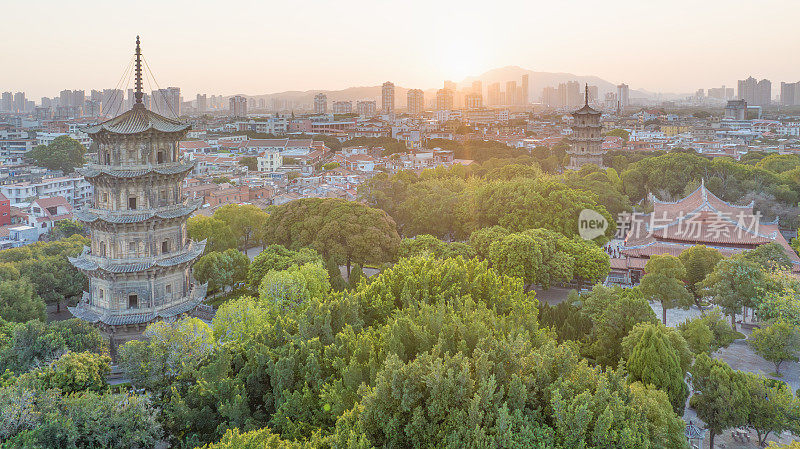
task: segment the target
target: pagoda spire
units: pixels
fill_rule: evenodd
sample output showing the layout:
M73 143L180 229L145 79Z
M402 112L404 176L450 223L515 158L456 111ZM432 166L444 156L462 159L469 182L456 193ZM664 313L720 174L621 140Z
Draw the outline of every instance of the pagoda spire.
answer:
M585 86L585 106L588 106L588 83L586 83Z
M137 34L136 41L136 47L135 54L136 58L135 75L135 105L143 105L142 79L141 60L140 40Z

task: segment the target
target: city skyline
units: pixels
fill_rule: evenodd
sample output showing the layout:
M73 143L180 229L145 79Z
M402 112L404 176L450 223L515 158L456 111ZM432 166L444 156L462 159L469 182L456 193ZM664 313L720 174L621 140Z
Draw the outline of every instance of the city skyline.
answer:
M8 6L10 16L18 18L0 29L0 53L17 68L0 74L2 90L25 91L30 99L56 95L60 90L113 87L127 65L131 38L138 34L160 87L181 86L185 96L206 93L258 95L295 90L335 90L356 86L375 86L389 80L402 87L430 89L440 87L443 80L459 81L498 67L514 65L534 70L589 75L653 92L684 93L724 84L730 86L748 76L773 80L773 97L781 81L794 82L800 73L800 62L788 56L800 52L800 40L786 39L781 30L788 28L800 7L792 2L774 0L763 3L746 15L728 19L721 13L735 9L740 2L685 3L684 7L664 8L624 1L603 4L580 1L569 6L507 2L493 5L443 3L434 5L351 2L336 5L314 4L315 14L286 5L263 6L246 2L231 2L223 8L197 4L141 2L134 12L111 4L84 1L85 9L47 1L32 5L19 2ZM389 16L400 28L388 33L382 19ZM48 29L48 33L29 33L38 28Z

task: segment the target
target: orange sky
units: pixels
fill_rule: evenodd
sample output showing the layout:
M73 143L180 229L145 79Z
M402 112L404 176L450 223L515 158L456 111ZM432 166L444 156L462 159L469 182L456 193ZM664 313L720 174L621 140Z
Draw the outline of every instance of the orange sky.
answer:
M699 87L735 86L736 80L750 75L771 78L776 95L780 81L800 81L800 33L797 29L800 2L788 0L744 1L739 0L609 1L564 0L549 2L389 1L385 0L276 2L230 0L226 2L142 0L133 3L101 1L12 0L3 4L3 25L0 29L0 91L26 91L29 98L56 96L61 89L114 87L130 59L136 34L142 35L143 49L161 87L180 86L187 98L198 92L222 94L260 94L287 90L336 89L360 85L377 85L388 79L403 87L437 88L445 78L458 80L497 67L516 65L534 70L596 75L614 83L627 82L632 88L666 92L692 92Z

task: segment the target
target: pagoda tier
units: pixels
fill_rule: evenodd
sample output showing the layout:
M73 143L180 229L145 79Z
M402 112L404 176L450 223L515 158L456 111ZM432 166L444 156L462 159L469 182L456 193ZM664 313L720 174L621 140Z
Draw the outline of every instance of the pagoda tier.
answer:
M138 329L151 322L161 319L174 319L179 316L190 312L203 303L207 292L207 284L191 284L188 295L184 298L162 306L146 307L139 308L133 313L115 313L111 308L99 308L89 306L91 299L89 292L84 292L82 299L77 306L67 308L75 317L85 321L98 324L107 330L115 329L121 326L133 326Z

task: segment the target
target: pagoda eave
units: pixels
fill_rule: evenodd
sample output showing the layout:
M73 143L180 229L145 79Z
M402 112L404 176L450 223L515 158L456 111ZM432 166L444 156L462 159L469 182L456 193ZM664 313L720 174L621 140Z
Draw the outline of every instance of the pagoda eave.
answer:
M198 209L202 204L203 198L189 200L182 206L175 208L160 210L140 212L131 211L117 212L113 214L95 212L91 210L81 210L74 213L75 218L84 223L93 223L99 221L111 224L128 224L141 223L155 219L169 219L180 218L188 216Z
M129 262L125 261L93 256L88 253L88 248L84 248L83 252L80 256L68 258L69 262L78 269L85 273L89 273L104 272L112 274L144 273L163 268L171 268L183 264L191 263L202 255L205 249L207 241L205 240L198 242L192 242L181 252L166 258L159 258L141 259L136 262Z

